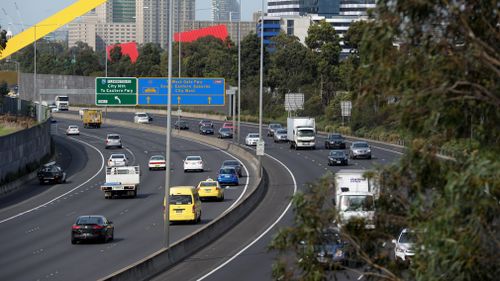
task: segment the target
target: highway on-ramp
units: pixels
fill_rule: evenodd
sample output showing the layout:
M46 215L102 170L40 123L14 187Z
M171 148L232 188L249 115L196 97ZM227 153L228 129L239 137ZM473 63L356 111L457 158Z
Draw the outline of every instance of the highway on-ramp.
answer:
M165 154L165 136L154 133L105 125L99 129L81 129L81 136L65 136L64 131L68 125L77 123L61 119L51 126L56 146L62 164L68 173L68 183L53 185L39 185L37 179L31 182L15 195L10 196L0 201L0 280L96 280L139 260L162 248L163 244L163 227L162 204L164 193L165 171L149 171L146 166L150 156L156 154ZM172 169L171 185L196 185L199 181L210 177L214 178L223 160L233 158L217 148L182 139L172 138ZM104 199L104 194L98 187L104 182L105 164L111 153L125 153L133 165L141 165L141 182L137 198L129 199ZM70 231L76 217L84 214L101 214L113 221L115 228L115 240L104 244L83 244L71 245L70 240ZM171 244L189 235L223 213L238 199L245 188L246 178L242 178L240 186L225 189L225 202L202 202L202 223L193 225L183 224L170 226ZM201 173L183 173L182 160L188 155L200 155L205 161L205 171ZM118 133L122 136L124 149L105 149L105 137L107 133ZM253 180L251 174L248 179Z

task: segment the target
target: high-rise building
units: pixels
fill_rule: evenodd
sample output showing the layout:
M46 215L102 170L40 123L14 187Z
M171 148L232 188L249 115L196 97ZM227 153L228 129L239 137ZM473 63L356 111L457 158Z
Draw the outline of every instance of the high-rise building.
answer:
M131 23L135 22L135 16L136 8L135 10L136 0L112 0L112 21L114 23Z
M167 47L169 28L169 0L136 0L136 16L137 38L137 43L157 43L163 48ZM173 32L183 30L182 25L183 27L185 21L192 21L195 17L195 0L174 0L174 21Z
M211 5L211 21L239 21L240 17L240 12L239 2L236 0L212 0Z
M302 16L308 14L318 14L318 2L323 0L268 0L267 7L267 12L268 16L274 16L272 17L281 16ZM325 0L328 1L339 1L337 0Z

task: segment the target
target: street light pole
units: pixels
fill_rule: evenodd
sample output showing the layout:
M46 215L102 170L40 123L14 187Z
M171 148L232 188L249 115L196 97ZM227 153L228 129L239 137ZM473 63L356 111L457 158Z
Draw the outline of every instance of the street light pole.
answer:
M178 0L178 25L178 32L179 36L178 45L178 58L179 56L178 63L178 76L180 79L181 75L181 69L182 71L181 62L181 36L181 18L180 14L181 4L181 0ZM180 132L180 125L181 111L181 107L179 102L178 104L178 108L177 112L178 118L179 130Z
M37 48L36 25L34 25L34 72L34 80L33 93L35 98L36 98L37 92ZM39 102L37 110L37 118L38 122L41 122L41 111L42 113L41 106L42 101L41 96L41 94L39 94L38 97Z
M169 200L171 164L170 160L171 148L171 108L172 86L172 51L173 29L173 0L169 0L169 13L168 54L168 86L167 109L167 121L166 144L166 161L165 184L165 193L164 198L165 206L164 229L164 244L165 248L169 248Z
M240 143L240 124L241 100L241 94L240 96L241 90L241 10L242 12L241 4L241 0L239 2L239 12L238 33L238 83L238 99L237 97L238 104L238 108L237 113L238 111L237 132L237 142Z
M263 70L264 48L264 30L263 32L264 24L264 6L265 0L262 0L261 22L260 26L261 32L260 65L260 75L259 98L259 141L261 144L263 140L262 135L262 127L263 105ZM258 156L259 164L259 177L262 177L262 156L260 155Z

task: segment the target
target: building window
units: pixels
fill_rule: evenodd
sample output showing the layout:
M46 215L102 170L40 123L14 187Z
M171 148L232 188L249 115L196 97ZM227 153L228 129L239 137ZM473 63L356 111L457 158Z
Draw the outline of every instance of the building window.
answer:
M294 20L287 20L287 35L293 35L294 33Z

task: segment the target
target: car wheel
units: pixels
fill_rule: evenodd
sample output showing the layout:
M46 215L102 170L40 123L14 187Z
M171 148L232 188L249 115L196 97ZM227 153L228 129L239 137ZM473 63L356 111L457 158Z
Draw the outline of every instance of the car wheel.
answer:
M71 244L76 244L77 243L77 239L73 238L71 238Z
M187 173L187 170L184 169L184 173Z
M220 198L219 202L220 200L221 202L224 201L225 197L224 199L224 195Z
M150 166L149 168L150 172L152 169Z
M372 158L371 154L368 158L368 159L372 159Z

